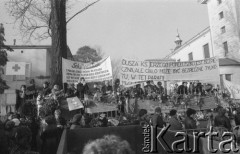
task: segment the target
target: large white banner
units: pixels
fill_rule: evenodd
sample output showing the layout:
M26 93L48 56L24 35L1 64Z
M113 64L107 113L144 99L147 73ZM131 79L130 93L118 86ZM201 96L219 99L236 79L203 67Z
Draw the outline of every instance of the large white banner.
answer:
M94 64L88 67L91 67L89 68L84 68L84 66L82 66L82 63L65 59L63 57L62 62L62 66L63 82L66 83L70 84L73 83L78 82L81 77L84 77L87 83L88 82L94 82L108 80L112 79L112 69L110 56L99 63Z
M231 98L236 99L240 99L240 85L234 83L226 80L224 78L223 82L224 80L224 84L226 88L227 88L231 95Z
M25 72L26 67L26 63L24 62L7 62L6 69L6 75L25 75L26 71Z
M210 83L219 84L220 83L219 72L219 62L217 58L210 58L208 59L201 60L195 61L177 62L159 61L138 61L132 60L122 59L121 74L120 73L121 79L121 84L125 86L129 86L133 85L137 82L148 81L148 80L161 81L185 80L198 80L201 82L206 82Z

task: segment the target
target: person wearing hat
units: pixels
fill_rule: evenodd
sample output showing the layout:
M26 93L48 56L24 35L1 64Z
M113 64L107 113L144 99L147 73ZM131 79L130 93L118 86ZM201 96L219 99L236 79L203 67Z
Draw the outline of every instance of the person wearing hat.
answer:
M152 119L152 125L155 127L163 128L166 124L163 120L162 113L161 112L161 108L160 107L156 107L155 110L154 116L153 114L151 121Z
M182 125L177 116L177 110L173 109L172 109L169 114L171 117L170 119L169 117L169 120L170 128L168 129L173 130L182 130Z
M187 115L184 122L185 128L186 129L197 129L197 124L195 120L194 119L195 113L196 115L196 110L189 108L188 108L186 112L186 116Z

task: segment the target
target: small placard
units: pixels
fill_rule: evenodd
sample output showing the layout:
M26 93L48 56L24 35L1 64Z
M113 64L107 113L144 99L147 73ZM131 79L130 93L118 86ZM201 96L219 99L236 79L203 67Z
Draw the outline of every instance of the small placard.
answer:
M67 98L68 105L69 111L76 110L81 108L85 108L84 107L82 103L78 98L79 97L73 97L71 98Z

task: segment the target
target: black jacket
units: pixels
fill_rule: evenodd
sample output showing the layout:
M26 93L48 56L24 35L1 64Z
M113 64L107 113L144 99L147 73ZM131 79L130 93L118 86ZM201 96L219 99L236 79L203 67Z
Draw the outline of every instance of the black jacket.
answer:
M77 95L80 99L84 99L84 94L88 94L89 90L89 88L87 84L87 82L84 86L82 83L79 83L77 86Z

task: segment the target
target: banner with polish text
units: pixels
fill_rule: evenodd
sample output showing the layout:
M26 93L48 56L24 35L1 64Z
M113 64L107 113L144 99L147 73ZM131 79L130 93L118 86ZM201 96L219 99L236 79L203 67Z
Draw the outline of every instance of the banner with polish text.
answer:
M96 82L101 81L108 80L112 79L112 70L111 61L110 57L109 57L99 63L97 61L97 65L91 65L89 69L89 67L87 68L83 66L81 62L73 61L62 58L62 69L63 79L63 83L67 83L70 84L78 82L81 77L84 77L87 83L88 82Z
M191 80L197 80L201 82L209 83L218 84L220 83L219 70L219 62L217 58L209 58L207 59L195 61L176 62L168 61L138 61L132 60L122 59L121 66L121 75L120 73L121 80L121 84L126 87L135 85L135 84L150 80L156 81L160 81Z
M240 99L240 85L234 83L226 80L224 78L223 82L224 80L224 84L226 88L227 88L231 95L231 98L236 99Z

